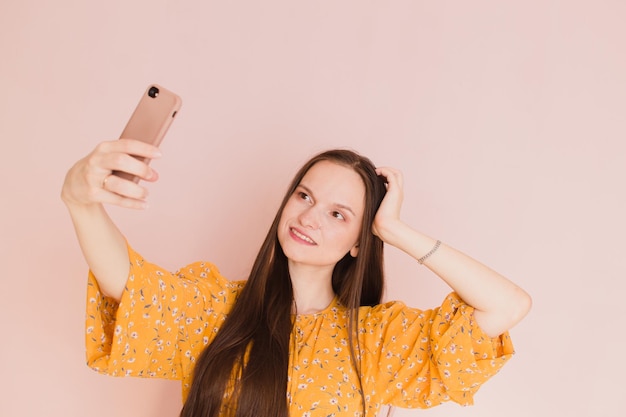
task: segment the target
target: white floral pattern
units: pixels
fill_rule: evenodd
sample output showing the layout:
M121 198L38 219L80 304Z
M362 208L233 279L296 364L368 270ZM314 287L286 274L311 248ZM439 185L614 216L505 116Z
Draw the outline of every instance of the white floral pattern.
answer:
M513 347L508 333L492 340L484 334L473 320L473 309L452 292L439 308L425 311L409 308L399 302L391 302L372 307L361 307L359 311L358 342L361 382L350 357L347 310L336 300L325 310L316 314L295 316L291 345L287 399L291 416L375 416L382 404L409 408L426 408L451 400L463 405L472 404L474 394L483 382L496 373L513 354ZM94 276L90 272L87 299L86 341L88 365L100 373L116 376L153 377L182 380L183 399L187 396L196 359L216 334L245 283L227 281L213 264L199 261L171 274L146 261L129 247L131 269L126 288L119 304L101 294Z

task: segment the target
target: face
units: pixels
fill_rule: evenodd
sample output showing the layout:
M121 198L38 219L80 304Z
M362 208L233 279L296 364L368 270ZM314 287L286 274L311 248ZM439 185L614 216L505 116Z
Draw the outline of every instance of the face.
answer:
M310 168L286 204L279 222L278 231L278 238L282 248L289 261L290 266L301 265L332 267L349 252L356 257L358 250L358 242L364 210L365 186L358 174L350 168L328 161L320 161Z

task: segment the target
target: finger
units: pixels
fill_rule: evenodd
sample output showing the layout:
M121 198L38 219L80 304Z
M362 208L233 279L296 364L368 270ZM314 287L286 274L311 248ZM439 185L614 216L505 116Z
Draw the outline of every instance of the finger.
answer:
M377 168L376 169L376 173L379 175L386 177L397 177L401 176L401 172L398 170L394 168L388 167L379 167Z
M103 142L96 149L104 153L124 153L150 159L160 158L162 154L161 150L157 147L139 140L127 138L119 139L118 140Z
M120 139L118 140L101 142L87 158L87 164L88 172L97 178L99 183L107 175L113 171L122 171L149 181L153 181L157 178L154 172L148 166L149 159L161 157L160 150L155 146L133 139Z
M112 193L120 197L133 200L145 200L148 196L148 190L144 187L134 182L115 175L110 174L103 179L102 189L108 193Z
M115 171L124 172L148 181L155 181L158 176L155 170L148 165L148 161L140 160L135 157L125 153L108 153L101 156L100 165L110 172Z
M148 205L147 201L139 199L127 198L111 192L107 192L103 190L103 195L100 199L102 203L119 206L125 208L136 209L138 210L143 209L147 209Z
M390 167L380 167L376 169L376 173L380 176L384 176L389 187L394 187L394 189L396 184L400 188L402 188L403 182L403 177L401 171Z
M80 198L75 201L79 202L94 203L94 202L120 206L125 208L140 209L148 208L145 198L135 198L119 194L109 189L118 189L118 185L112 185L119 177L113 175L109 175L102 187L89 187L91 191L86 192L87 198ZM129 194L140 195L146 195L147 193L136 192Z
M97 198L98 202L106 204L119 206L124 208L139 209L144 209L148 207L148 203L145 199L128 197L109 190L111 182L115 182L118 177L111 175L109 179L105 182L105 188L98 189Z

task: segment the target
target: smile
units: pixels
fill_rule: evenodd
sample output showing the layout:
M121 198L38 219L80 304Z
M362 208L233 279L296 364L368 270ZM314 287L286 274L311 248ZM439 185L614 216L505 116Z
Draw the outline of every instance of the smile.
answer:
M293 228L290 228L290 232L296 237L310 244L315 245L316 245L316 242L314 241L309 237L301 233L297 230Z

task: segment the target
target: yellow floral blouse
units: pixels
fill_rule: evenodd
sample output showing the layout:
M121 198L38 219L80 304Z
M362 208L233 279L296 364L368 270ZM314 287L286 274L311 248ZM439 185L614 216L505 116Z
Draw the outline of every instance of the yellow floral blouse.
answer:
M358 393L358 378L351 361L348 340L346 309L335 300L323 312L295 316L292 337L287 398L291 416L375 416L381 404L409 408L426 408L451 400L463 405L472 404L474 394L483 382L496 373L513 354L513 347L508 334L492 339L484 335L473 319L473 309L452 292L439 308L423 311L407 307L399 302L390 302L373 307L361 307L359 313L359 343L365 411ZM224 278L213 264L201 262L191 264L172 274L146 261L129 247L131 267L125 291L119 303L102 295L93 274L89 275L87 300L86 341L88 365L96 371L113 376L151 377L182 380L183 400L187 395L196 358L214 337L246 281L232 282Z

